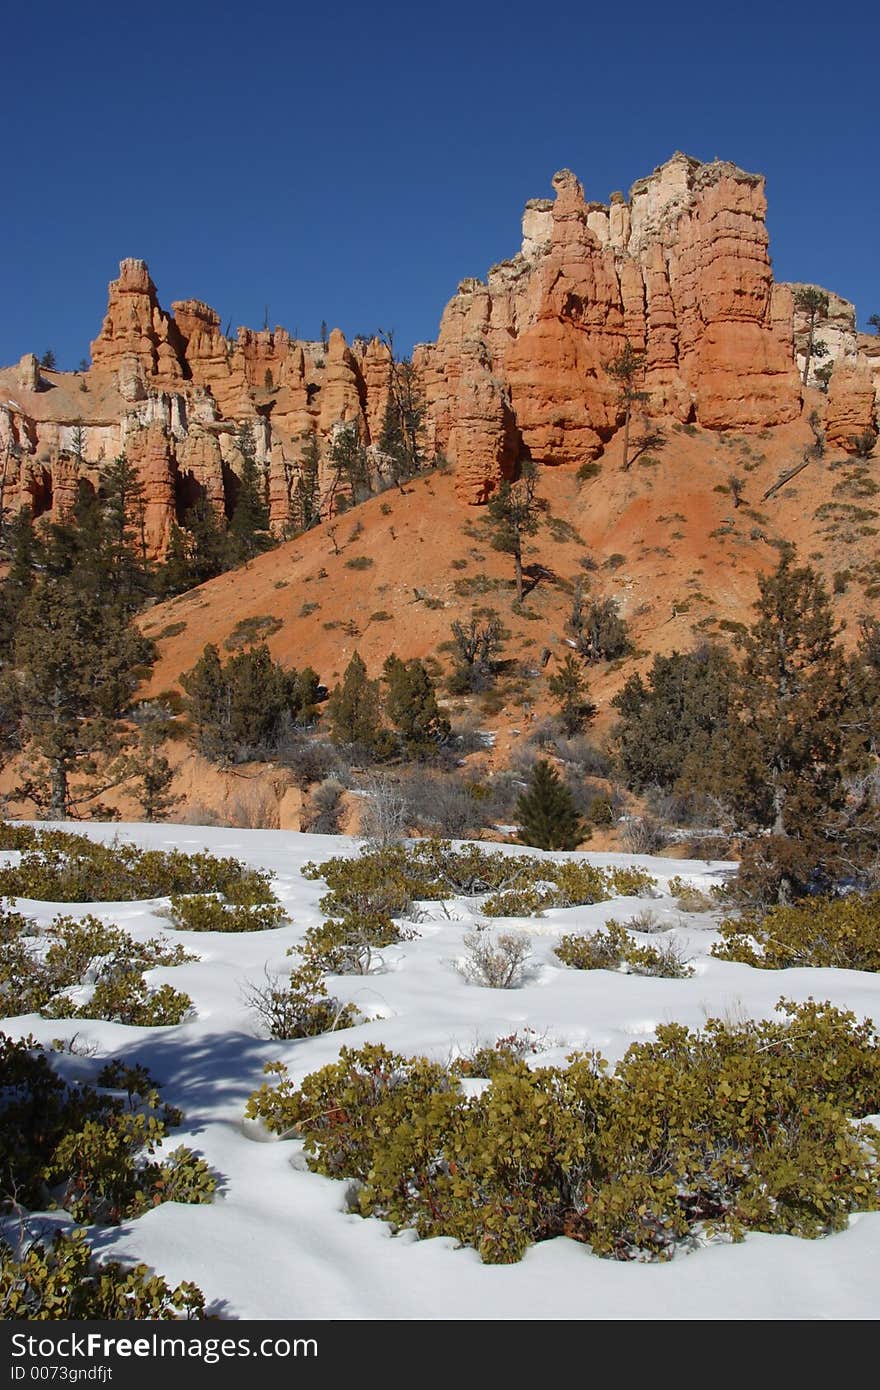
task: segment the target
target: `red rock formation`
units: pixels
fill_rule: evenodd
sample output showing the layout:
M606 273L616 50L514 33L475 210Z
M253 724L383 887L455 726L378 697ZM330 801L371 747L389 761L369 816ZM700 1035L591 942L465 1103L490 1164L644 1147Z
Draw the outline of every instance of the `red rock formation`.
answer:
M175 515L174 455L167 432L160 421L155 421L143 428L134 430L126 441L126 454L131 463L136 465L144 485L146 506L145 517L145 532L148 546L152 554L162 553L167 543L169 527Z
M466 280L445 312L437 345L424 349L420 359L438 442L462 468L462 498L482 497L496 482L499 464L492 447L496 408L484 391L485 468L482 483L473 472L481 426L470 401L467 430L457 429L456 412L464 363L479 362L506 390L523 444L536 461L574 465L596 456L621 420L617 386L605 367L627 341L645 353L646 409L718 428L764 427L793 419L800 409L800 389L793 363L790 296L774 290L767 251L763 181L728 164L705 165L678 155L632 189L629 203L616 193L609 206L585 202L579 181L567 170L554 177L555 202L531 201L525 209L522 253L490 271L487 284Z
M793 312L792 287L772 284L763 180L724 162L706 165L678 153L625 195L613 192L608 205L586 200L576 176L564 170L553 178L554 199L531 200L524 209L522 251L490 270L486 282L465 279L443 313L437 342L416 347L413 358L425 403L425 450L451 458L461 500L480 504L527 455L546 465L578 466L601 452L623 420L618 384L606 368L627 342L644 355L644 413L721 429L765 428L795 419L802 405L793 333L801 347L805 327ZM337 329L326 343L293 341L284 329L239 330L236 340L226 339L216 310L197 299L182 299L163 312L145 262L125 259L109 291L108 306L87 378L54 372L49 392L32 355L0 377L9 398L0 408L0 440L31 459L17 493L47 507L65 506L73 481L63 458L74 421L87 425L91 460L126 449L142 467L148 487L151 543L160 551L175 516L203 495L219 516L224 510L224 470L242 467L236 440L241 425L251 424L275 532L287 523L292 488L307 440L316 435L323 455L321 482L326 487L329 444L341 423L356 422L361 439L376 452L389 397L389 348L378 340L349 346ZM830 294L827 322L820 326L835 366L827 407L828 441L845 446L875 418L880 372L856 333L852 306Z
M868 360L847 361L843 360L836 363L830 380L825 418L827 442L851 453L857 452L865 435L876 431L875 394L873 378Z
M182 511L193 505L200 495L204 497L218 519L224 517L225 509L222 454L217 432L199 424L192 424L187 437L176 446L178 481Z
M180 356L182 344L174 322L159 306L155 288L144 260L126 259L121 262L119 279L110 283L108 308L99 337L90 345L93 367L115 370L121 366L123 358L132 355L140 361L145 376L157 384L172 385L183 380L184 371Z

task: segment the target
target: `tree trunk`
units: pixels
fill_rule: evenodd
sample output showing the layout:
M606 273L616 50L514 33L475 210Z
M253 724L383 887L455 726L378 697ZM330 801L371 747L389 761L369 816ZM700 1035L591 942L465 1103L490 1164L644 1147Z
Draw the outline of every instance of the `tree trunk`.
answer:
M809 331L805 364L802 379L802 385L807 386L808 378L813 349L815 321L815 313L811 313L809 324Z
M521 550L517 549L514 553L515 572L516 584L516 602L521 604L523 599L523 575Z
M53 820L63 820L67 818L68 787L67 770L64 761L56 758L51 764L50 779L50 791L49 818Z
M626 404L623 449L623 471L628 471L629 465L629 439L631 408L631 404L628 400Z

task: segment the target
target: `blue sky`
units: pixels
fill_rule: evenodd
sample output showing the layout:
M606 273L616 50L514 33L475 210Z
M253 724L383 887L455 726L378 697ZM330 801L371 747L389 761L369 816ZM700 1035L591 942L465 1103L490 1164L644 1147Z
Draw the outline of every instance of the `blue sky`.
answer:
M871 0L716 6L706 3L602 5L449 0L433 9L403 3L252 3L242 6L159 0L141 5L44 3L8 7L3 24L3 210L0 216L0 364L52 347L62 367L75 367L100 327L109 279L127 254L147 259L163 305L190 295L211 302L225 322L260 327L264 319L316 337L323 319L351 335L392 328L400 348L436 335L440 313L459 282L518 250L521 209L528 197L548 196L554 170L570 166L595 200L628 187L679 148L701 159L724 158L767 176L771 249L777 278L817 282L856 302L860 324L879 310L880 187L876 104L880 6Z

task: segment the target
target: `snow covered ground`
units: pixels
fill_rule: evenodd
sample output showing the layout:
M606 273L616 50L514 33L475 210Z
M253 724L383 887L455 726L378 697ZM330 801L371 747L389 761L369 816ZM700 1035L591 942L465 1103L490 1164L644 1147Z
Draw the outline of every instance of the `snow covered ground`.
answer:
M386 968L373 976L333 978L330 992L354 1003L371 1020L351 1030L285 1043L263 1038L243 996L247 982L262 983L265 970L289 970L286 950L323 918L317 904L326 887L300 876L303 863L358 850L353 840L297 833L135 824L76 827L93 838L232 855L276 873L275 889L293 924L264 934L173 933L159 912L167 901L88 905L88 910L141 938L166 931L200 956L199 962L150 972L151 982L169 982L193 996L198 1017L174 1028L138 1029L112 1024L19 1017L1 1024L9 1034L75 1040L78 1050L144 1062L163 1084L163 1099L183 1108L186 1118L167 1146L188 1143L220 1174L220 1190L212 1206L161 1205L138 1220L97 1232L96 1249L148 1262L171 1283L193 1279L220 1313L235 1318L411 1319L872 1318L877 1315L875 1274L880 1260L880 1213L856 1216L844 1233L813 1242L753 1233L740 1245L715 1244L661 1264L618 1263L593 1256L587 1247L564 1238L533 1246L519 1265L491 1267L449 1239L420 1240L345 1211L344 1185L308 1172L298 1142L269 1138L242 1116L248 1095L262 1082L264 1062L282 1059L296 1080L335 1058L340 1047L378 1040L397 1050L445 1059L530 1026L545 1040L540 1063L560 1063L572 1050L597 1047L612 1062L664 1020L700 1027L709 1016L769 1017L780 995L800 1002L811 996L880 1019L880 976L841 970L762 971L712 959L707 952L716 938L711 914L683 916L667 892L649 902L628 898L492 924L533 938L532 976L519 990L493 990L470 985L454 966L463 959L462 937L482 917L474 900L423 904L414 940L383 952ZM551 952L560 935L628 918L646 906L668 920L696 966L692 979L670 980L566 969ZM662 891L674 875L705 889L733 872L731 864L590 853L582 857L595 864L637 864L650 869ZM43 922L75 906L20 901L20 908Z

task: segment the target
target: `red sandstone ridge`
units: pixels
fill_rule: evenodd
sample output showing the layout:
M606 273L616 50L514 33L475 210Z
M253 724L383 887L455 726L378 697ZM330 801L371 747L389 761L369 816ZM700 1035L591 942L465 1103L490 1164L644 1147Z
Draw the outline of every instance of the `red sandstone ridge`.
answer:
M794 310L792 287L772 283L763 179L722 161L704 164L678 153L624 195L612 194L609 205L585 200L582 185L568 170L554 176L554 198L526 204L521 252L490 270L486 281L464 280L443 314L437 343L418 346L413 357L425 399L427 454L445 454L455 468L457 494L464 503L482 503L525 456L545 465L579 466L600 454L622 421L617 384L606 368L627 342L644 355L644 411L649 418L695 423L714 430L759 430L791 423L803 409L803 323ZM144 261L123 260L86 375L42 371L31 354L0 374L0 447L6 455L6 499L58 516L71 506L79 476L95 478L102 461L125 449L142 468L149 498L151 544L161 552L171 525L200 495L222 513L242 461L237 439L242 425L250 425L275 532L285 529L307 441L314 435L322 448L325 497L329 500L328 445L341 426L356 424L378 479L384 466L378 443L389 390L389 353L380 341L348 343L337 329L323 342L296 341L282 328L224 336L216 310L194 298L163 310ZM829 440L848 449L877 426L880 361L874 342L856 334L853 307L831 294L827 321L818 326L833 370L827 396L808 390L808 408L824 411Z
M645 354L647 410L718 429L774 426L795 419L801 407L801 389L794 359L791 294L786 287L772 285L763 180L722 162L705 165L680 154L634 186L628 200L615 193L609 206L585 201L582 186L568 170L554 176L555 201L535 200L526 205L521 253L491 269L486 283L466 279L444 313L438 343L420 349L419 360L439 438L458 466L462 498L480 501L515 457L509 425L535 461L546 464L579 464L598 455L620 421L617 386L605 366L628 342Z

